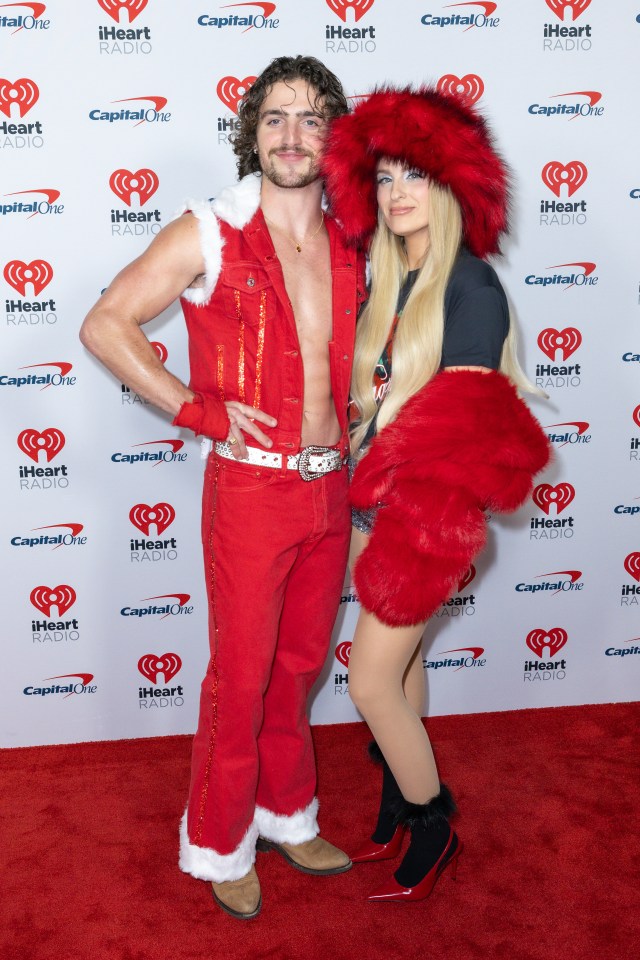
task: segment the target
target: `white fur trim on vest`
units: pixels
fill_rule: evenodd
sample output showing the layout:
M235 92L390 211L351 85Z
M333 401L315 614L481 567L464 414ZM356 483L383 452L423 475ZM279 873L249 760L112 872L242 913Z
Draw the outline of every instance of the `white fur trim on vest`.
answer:
M307 807L289 816L276 814L262 807L256 807L254 821L258 828L260 836L275 843L299 844L312 839L320 832L317 821L318 801L315 797Z
M190 842L187 831L187 813L185 812L180 825L180 843L179 866L182 871L198 879L219 883L242 878L248 873L255 860L258 827L254 819L237 848L231 853L226 855L220 854L210 848L196 846Z
M249 175L236 184L223 189L218 197L211 201L203 201L189 200L180 207L174 219L189 211L197 218L198 222L201 251L205 267L204 281L201 286L187 288L182 295L184 299L197 305L205 305L210 300L216 285L222 265L222 251L224 244L217 219L223 220L236 229L242 229L254 216L259 206L261 179L253 175Z
M253 174L249 174L237 183L223 189L220 193L212 202L213 209L217 216L237 229L241 229L248 224L255 214L260 204L261 184L261 177Z

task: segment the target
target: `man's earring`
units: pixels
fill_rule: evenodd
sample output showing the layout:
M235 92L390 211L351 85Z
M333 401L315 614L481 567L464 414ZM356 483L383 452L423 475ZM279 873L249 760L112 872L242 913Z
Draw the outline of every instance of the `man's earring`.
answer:
M257 145L254 145L253 149L253 153L256 154L258 153L258 149Z

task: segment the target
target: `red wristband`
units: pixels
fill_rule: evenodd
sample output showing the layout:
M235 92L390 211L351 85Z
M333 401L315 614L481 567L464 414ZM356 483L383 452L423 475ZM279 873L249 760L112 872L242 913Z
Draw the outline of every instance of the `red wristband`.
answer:
M225 440L229 432L230 424L225 405L222 401L214 397L197 393L191 402L184 402L171 424L190 429L197 435L203 435L215 440Z

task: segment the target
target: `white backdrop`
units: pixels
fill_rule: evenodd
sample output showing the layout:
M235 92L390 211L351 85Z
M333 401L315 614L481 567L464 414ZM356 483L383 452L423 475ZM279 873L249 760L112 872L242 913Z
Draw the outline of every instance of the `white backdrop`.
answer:
M76 336L84 315L117 270L140 253L185 197L210 197L235 178L234 158L226 141L242 91L275 55L305 53L320 57L341 77L349 96L363 95L377 82L438 82L475 100L490 120L515 175L513 233L496 265L520 325L523 363L551 397L532 406L552 439L556 459L518 515L492 519L490 545L458 593L428 625L424 646L430 715L636 699L640 672L640 386L640 264L639 3L626 0L506 0L445 4L438 0L285 0L227 4L202 0L49 0L45 3L0 3L0 285L3 516L0 525L3 624L2 745L13 746L190 732L195 728L200 681L207 659L206 611L198 528L202 466L197 442L118 383L85 353ZM348 696L348 650L359 605L347 581L331 654L310 707L315 724L358 719ZM178 305L151 324L151 339L173 372L187 378L186 337Z

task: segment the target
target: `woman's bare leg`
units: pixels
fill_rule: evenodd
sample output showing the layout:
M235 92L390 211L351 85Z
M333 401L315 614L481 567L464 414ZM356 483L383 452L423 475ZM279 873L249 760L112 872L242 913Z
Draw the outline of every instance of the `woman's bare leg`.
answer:
M431 745L420 716L405 694L403 682L408 671L415 671L418 662L422 666L418 648L424 628L423 624L417 626L393 628L381 623L372 613L361 610L351 650L349 666L349 686L351 697L366 721L392 772L405 799L411 803L424 804L439 792L439 779Z

